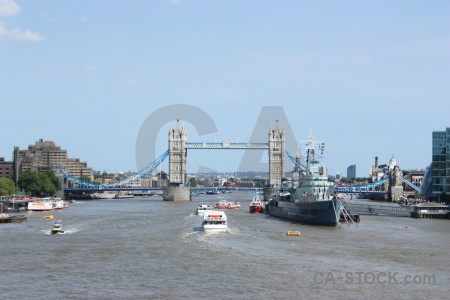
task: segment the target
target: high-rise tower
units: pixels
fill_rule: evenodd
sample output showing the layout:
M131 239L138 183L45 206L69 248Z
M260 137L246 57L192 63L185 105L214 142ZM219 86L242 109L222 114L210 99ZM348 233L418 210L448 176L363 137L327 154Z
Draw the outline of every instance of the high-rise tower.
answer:
M284 128L279 128L278 119L274 129L271 128L269 131L269 183L270 187L281 187L281 180L285 174L284 170L285 154L285 132Z
M186 156L187 152L185 146L187 139L187 133L186 128L184 124L180 124L178 119L176 125L171 127L169 131L169 182L172 184L185 185L186 171Z

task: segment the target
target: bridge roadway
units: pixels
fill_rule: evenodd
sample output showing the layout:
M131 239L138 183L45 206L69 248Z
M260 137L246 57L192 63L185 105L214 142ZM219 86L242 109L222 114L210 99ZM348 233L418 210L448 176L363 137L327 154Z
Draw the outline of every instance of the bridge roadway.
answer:
M361 194L389 194L389 191L379 191L375 190L359 189L350 189L340 188L336 188L336 192L338 193Z
M165 189L162 187L103 187L99 187L73 188L65 188L64 191L67 192L95 192L118 191L160 191ZM205 191L229 191L262 192L263 188L232 187L194 187L196 188L191 188L191 192L197 193ZM376 191L360 189L348 189L336 188L336 192L341 193L367 194L388 194L388 191Z
M92 187L88 188L65 188L63 192L96 192L117 191L161 191L165 189L162 187ZM196 192L196 193L200 192L213 191L234 191L257 192L261 192L264 190L261 188L257 188L235 187L194 187L196 188L191 188L191 192Z
M236 143L224 142L222 143L185 143L185 149L245 149L264 150L268 150L269 148L269 143Z

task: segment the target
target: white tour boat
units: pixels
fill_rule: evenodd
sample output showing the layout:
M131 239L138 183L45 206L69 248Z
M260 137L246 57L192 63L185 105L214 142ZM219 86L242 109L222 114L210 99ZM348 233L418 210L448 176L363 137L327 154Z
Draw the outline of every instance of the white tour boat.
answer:
M33 201L29 202L27 208L28 211L53 211L57 209L56 207L56 203L48 199L44 199L36 198L38 199L33 199Z
M199 215L204 215L206 212L211 211L213 210L212 206L208 204L204 203L197 205L197 209L196 214Z
M43 199L47 199L51 201L55 204L55 208L56 210L60 210L67 209L68 207L68 202L65 201L58 197L53 197L55 198L45 198Z
M203 223L202 222L202 227L204 231L227 231L227 218L225 212L221 211L209 211L204 214Z

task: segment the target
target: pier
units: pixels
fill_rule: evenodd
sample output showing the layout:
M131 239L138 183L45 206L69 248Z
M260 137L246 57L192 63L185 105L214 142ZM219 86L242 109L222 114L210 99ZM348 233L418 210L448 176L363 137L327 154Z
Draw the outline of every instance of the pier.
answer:
M437 203L420 203L422 204L415 205L411 213L411 217L416 218L422 218L443 219L449 219L450 217L450 213L449 206Z
M450 219L450 210L449 206L437 203L422 203L412 206L403 206L391 204L370 204L354 203L343 201L344 207L350 214L373 215L420 218L445 219Z
M413 208L412 206L403 206L388 204L370 204L354 203L343 201L344 207L348 212L350 214L373 215L391 216L404 217L410 217L412 212Z

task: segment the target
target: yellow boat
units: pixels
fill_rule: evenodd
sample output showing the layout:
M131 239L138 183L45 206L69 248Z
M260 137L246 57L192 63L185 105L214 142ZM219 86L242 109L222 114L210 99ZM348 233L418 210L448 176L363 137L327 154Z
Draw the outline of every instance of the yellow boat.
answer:
M52 215L48 215L44 216L44 218L52 219L55 217Z
M288 231L287 234L288 235L300 236L301 235L300 231Z

